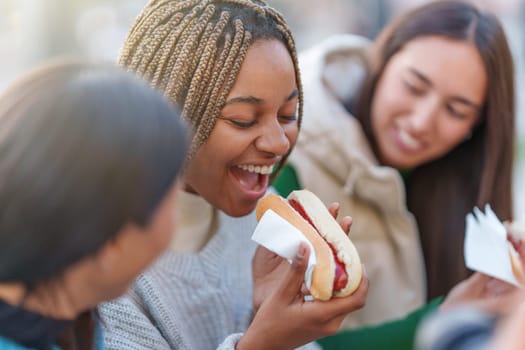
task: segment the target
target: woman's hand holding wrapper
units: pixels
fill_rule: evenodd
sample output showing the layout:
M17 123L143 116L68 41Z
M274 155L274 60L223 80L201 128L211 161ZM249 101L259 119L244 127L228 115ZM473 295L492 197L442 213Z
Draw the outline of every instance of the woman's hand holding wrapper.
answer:
M467 224L465 238L465 260L467 267L477 272L452 289L439 309L445 311L460 306L469 306L495 314L505 314L514 309L522 297L523 292L519 286L523 283L523 279L520 275L524 269L524 246L522 242L523 230L521 225L516 223L500 222L490 207L486 206L485 213L476 208L473 213L467 215Z
M291 349L307 341L312 341L335 333L339 328L341 323L347 314L364 306L368 287L368 280L364 269L360 264L361 277L358 285L351 295L343 297L336 297L326 301L317 300L305 301L305 296L308 292L304 284L304 277L310 252L306 244L301 243L297 252L291 263L260 245L253 260L254 294L254 318L250 327L238 345L236 349ZM341 227L347 234L351 225L351 217L345 217L341 222ZM330 208L330 213L333 217L337 217L338 205L334 204ZM261 334L268 335L261 340Z

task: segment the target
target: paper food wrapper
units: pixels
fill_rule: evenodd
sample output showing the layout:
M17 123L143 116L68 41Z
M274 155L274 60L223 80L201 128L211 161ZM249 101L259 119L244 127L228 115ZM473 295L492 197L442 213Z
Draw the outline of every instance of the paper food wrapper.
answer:
M466 229L464 249L465 263L468 268L502 280L520 287L522 287L513 275L509 251L509 245L505 227L492 210L489 205L486 205L484 214L479 208L474 208L473 212L466 215Z
M304 242L308 245L310 253L305 276L305 283L308 289L311 287L311 278L313 270L316 264L316 258L313 246L297 228L284 219L272 210L267 210L261 218L252 236L252 240L263 246L269 250L291 262L295 256L299 248L300 243Z

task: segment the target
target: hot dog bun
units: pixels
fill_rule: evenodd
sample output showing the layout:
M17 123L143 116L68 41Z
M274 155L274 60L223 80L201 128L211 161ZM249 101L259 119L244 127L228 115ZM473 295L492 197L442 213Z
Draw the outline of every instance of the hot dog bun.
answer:
M312 243L317 259L317 264L313 271L310 292L315 299L328 300L333 297L342 297L352 294L359 285L362 277L362 268L359 256L353 244L323 203L315 194L307 190L292 191L287 200L275 194L269 194L259 201L256 210L257 221L269 208L300 230L307 239ZM336 259L343 263L348 279L343 287L334 293L334 280L336 276ZM333 251L338 252L335 258ZM302 216L301 211L305 214L306 218Z
M269 194L260 200L256 208L256 214L258 221L268 209L272 210L302 232L305 237L309 240L313 247L317 258L317 264L313 270L312 275L312 280L310 292L314 298L322 300L329 300L332 296L332 287L335 274L335 263L332 252L327 244L311 225L296 211L290 206L284 198L274 194Z
M344 288L334 293L334 296L338 296L343 297L352 294L360 284L362 276L362 266L359 256L355 247L347 235L342 229L338 222L332 216L322 201L314 194L306 189L299 191L294 191L288 196L288 200L294 200L299 202L315 228L328 244L334 249L337 254L336 258L344 264L346 272L348 276L348 282Z

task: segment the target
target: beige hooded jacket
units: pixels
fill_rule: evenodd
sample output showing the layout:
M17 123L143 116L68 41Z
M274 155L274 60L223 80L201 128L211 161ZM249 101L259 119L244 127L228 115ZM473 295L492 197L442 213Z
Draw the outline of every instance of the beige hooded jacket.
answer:
M347 100L356 93L364 76L365 49L371 44L365 39L350 35L341 35L332 37L300 55L299 59L304 88L305 100L303 123L298 142L290 158L290 163L296 171L301 185L315 193L328 205L335 201L341 203L339 217L349 215L354 217L350 235L358 250L370 281L370 286L365 308L349 315L343 324L343 328L352 328L400 318L425 303L425 277L424 266L415 219L406 209L404 184L397 170L379 165L358 121L346 110L341 101Z

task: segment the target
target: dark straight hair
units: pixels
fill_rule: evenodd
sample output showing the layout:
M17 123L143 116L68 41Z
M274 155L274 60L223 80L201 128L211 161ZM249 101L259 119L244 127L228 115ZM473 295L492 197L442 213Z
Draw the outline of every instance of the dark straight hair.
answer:
M378 37L371 52L371 62L368 75L354 110L374 148L376 144L372 134L370 116L371 105L377 84L389 60L411 40L428 36L440 36L469 43L476 47L484 63L488 79L487 95L480 117L480 121L472 132L472 137L441 158L414 169L407 183L408 208L415 215L419 228L427 272L429 297L432 298L445 293L458 282L471 274L465 267L463 253L465 215L476 206L482 207L489 202L500 219L510 219L512 214L512 203L511 188L514 153L515 101L513 61L506 37L501 25L494 15L481 12L471 4L459 1L437 1L417 8L393 21Z
M83 259L93 255L127 223L132 222L142 226L147 225L154 211L174 183L184 161L187 145L186 129L175 107L167 99L136 77L113 66L60 61L47 65L32 72L19 80L0 97L0 283L23 283L30 291L39 285L55 280L69 267ZM91 339L80 335L77 339Z

